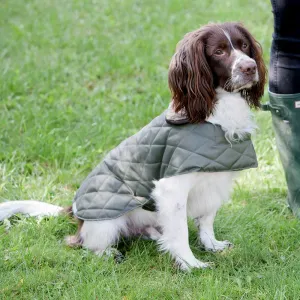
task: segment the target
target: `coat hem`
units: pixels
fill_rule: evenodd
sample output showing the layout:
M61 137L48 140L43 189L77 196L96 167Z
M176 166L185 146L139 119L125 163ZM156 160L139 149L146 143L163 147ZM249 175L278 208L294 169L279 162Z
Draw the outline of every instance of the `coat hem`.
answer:
M73 213L76 217L77 218L84 221L101 221L117 219L117 218L121 217L126 214L133 211L134 210L143 206L148 203L152 199L143 198L146 200L145 202L138 205L131 209L121 213L118 215L114 217L108 218L96 218L98 219L92 218L94 219L90 218L79 217L77 214L78 211L74 212L73 210ZM244 170L256 168L258 167L258 163L255 163L257 164L251 166L238 169L230 170L209 171L189 171L176 175L177 176L183 175L195 172L211 173L216 172L216 173L223 172L236 172ZM175 177L173 176L175 175L171 176L167 176L163 178L166 178ZM135 200L139 202L141 202L137 199ZM136 198L136 197L133 196L133 198Z

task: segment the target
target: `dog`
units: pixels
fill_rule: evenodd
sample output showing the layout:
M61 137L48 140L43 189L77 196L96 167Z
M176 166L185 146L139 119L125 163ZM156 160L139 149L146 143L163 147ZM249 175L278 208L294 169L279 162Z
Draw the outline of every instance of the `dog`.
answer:
M220 24L209 24L185 35L178 45L170 63L168 79L172 97L169 109L165 114L167 121L162 127L171 130L175 128L192 128L191 132L199 128L221 128L229 149L253 133L256 128L250 109L259 107L266 80L266 68L263 61L261 46L241 23L228 22ZM214 219L218 210L229 198L234 179L239 171L235 169L204 172L190 168L191 171L180 174L176 171L174 176L155 176L149 196L154 201L155 211L144 210L142 197L135 195L128 195L135 201L133 207L126 203L126 212L110 218L97 219L79 218L78 234L65 238L69 246L83 246L101 256L105 253L112 253L112 248L118 241L121 236L129 236L144 235L158 242L161 250L169 253L181 270L189 271L193 268L206 268L210 264L202 262L196 258L189 247L187 217L192 217L199 229L199 239L206 250L221 251L233 245L228 241L216 241L213 227ZM67 208L30 200L28 201L10 201L0 204L0 221L17 213L33 216L57 215L69 212L79 216L79 205ZM124 194L120 188L112 194L118 198ZM142 177L136 181L142 183ZM172 158L176 159L174 152ZM205 129L205 135L209 132ZM207 152L213 152L212 148ZM116 176L111 176L114 180ZM85 190L87 185L83 185Z

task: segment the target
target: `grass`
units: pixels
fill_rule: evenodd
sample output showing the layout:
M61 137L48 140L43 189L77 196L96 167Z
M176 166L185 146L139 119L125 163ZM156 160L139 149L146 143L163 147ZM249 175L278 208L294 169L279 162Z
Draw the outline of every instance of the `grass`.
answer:
M269 1L232 0L228 1L157 0L145 1L131 0L73 1L43 0L12 0L0 2L0 98L0 199L36 199L64 205L69 204L79 184L106 152L147 123L167 107L170 97L167 85L168 64L177 42L185 33L211 21L242 20L261 43L268 63L272 28L272 15ZM64 236L75 231L75 225L65 218L35 219L14 218L0 226L0 299L255 299L299 299L300 291L299 275L300 269L299 222L286 207L286 190L283 173L277 153L269 113L257 112L256 116L260 129L254 139L259 161L259 169L244 171L235 188L231 203L222 208L216 220L216 236L231 241L236 245L231 251L217 254L206 253L197 247L196 228L190 226L190 242L195 255L202 260L214 262L216 267L211 270L196 270L189 274L184 274L176 270L168 256L158 253L155 244L149 241L127 241L122 246L127 258L122 264L116 264L111 260L102 260L85 250L70 250L63 243Z

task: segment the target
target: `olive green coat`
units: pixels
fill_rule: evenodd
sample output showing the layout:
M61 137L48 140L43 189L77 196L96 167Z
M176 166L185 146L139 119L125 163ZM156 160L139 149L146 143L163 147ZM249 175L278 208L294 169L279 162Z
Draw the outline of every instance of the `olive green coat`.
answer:
M164 112L137 133L124 141L105 156L103 160L86 178L77 192L73 204L73 212L81 220L102 220L116 218L139 207L147 209L154 209L155 207L151 194L154 185L153 181L173 176L194 172L211 172L234 171L257 167L257 161L255 152L249 136L242 141L229 143L220 126L205 122L201 124L188 124L176 125L166 122L166 112Z

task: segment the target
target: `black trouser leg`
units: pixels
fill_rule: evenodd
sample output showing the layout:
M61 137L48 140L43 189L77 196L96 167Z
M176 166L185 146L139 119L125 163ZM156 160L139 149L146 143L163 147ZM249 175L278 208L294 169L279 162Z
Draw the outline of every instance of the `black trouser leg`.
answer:
M288 203L294 213L300 217L300 0L271 0L273 9L274 19L274 30L271 53L269 80L270 109L272 113L273 127L275 131L277 144L286 177L288 188Z

